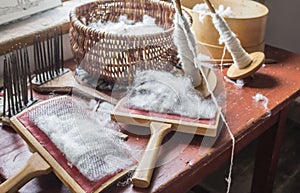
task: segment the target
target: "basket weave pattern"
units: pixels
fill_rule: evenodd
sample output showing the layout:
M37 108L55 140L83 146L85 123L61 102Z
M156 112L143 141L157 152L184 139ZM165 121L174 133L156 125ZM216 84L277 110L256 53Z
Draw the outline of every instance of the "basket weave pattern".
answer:
M157 2L146 0L100 0L79 6L70 12L70 18L71 24L69 32L72 52L77 63L92 76L101 78L109 82L114 82L119 79L123 78L130 81L132 75L136 70L143 69L164 69L169 70L178 63L177 53L176 48L173 42L173 20L175 12L172 4L163 1ZM108 21L117 22L121 15L127 15L127 18L137 22L142 20L145 14L154 18L157 25L163 27L164 31L160 33L147 34L143 35L133 35L115 34L98 30L87 26L89 23L97 21L106 22Z

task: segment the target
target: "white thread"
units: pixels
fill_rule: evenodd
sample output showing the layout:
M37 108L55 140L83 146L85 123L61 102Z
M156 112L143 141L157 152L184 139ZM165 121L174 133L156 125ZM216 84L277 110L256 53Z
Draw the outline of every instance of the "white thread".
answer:
M230 52L235 65L240 69L242 69L248 66L251 62L252 61L248 53L243 49L239 40L236 36L230 29L223 17L222 18L218 13L210 15L212 16L212 20L216 29L219 32L220 36L219 42L220 44L225 43L226 49Z
M209 85L208 81L206 77L203 69L201 64L199 60L197 60L197 55L194 51L194 60L195 64L199 69L201 73L203 76L203 80L204 80L208 90L215 105L217 109L217 110L220 114L222 121L223 121L230 136L232 141L232 148L230 162L228 178L226 180L228 185L227 188L227 193L229 193L231 185L231 179L233 163L235 146L235 139L233 134L230 129L225 117L225 116L222 111L220 106L219 106L216 98ZM191 47L191 43L189 42L193 41L189 38L193 38L195 37L187 36L186 36L189 43L189 48L190 50L194 50L194 47ZM176 6L174 6L176 11L176 14L174 15L178 15L180 18L179 13L179 12ZM173 0L173 4L176 5L176 2ZM184 32L186 33L186 31L184 28Z
M217 102L217 100L212 91L210 87L207 79L206 76L203 76L203 78L205 82L208 89L208 91L211 95L211 97L213 101L216 106L217 109L220 114L221 118L224 123L232 141L232 146L230 162L228 178L226 178L227 184L227 189L226 193L229 193L230 191L231 183L231 179L233 164L234 155L235 147L235 139L233 133L231 131L227 121L226 120L225 116L222 111L220 107ZM204 72L201 66L200 67L201 74L204 74Z
M256 95L252 97L256 102L258 102L262 101L264 109L266 110L266 116L264 118L270 117L271 116L271 112L268 107L269 99L265 96L260 93L257 93Z

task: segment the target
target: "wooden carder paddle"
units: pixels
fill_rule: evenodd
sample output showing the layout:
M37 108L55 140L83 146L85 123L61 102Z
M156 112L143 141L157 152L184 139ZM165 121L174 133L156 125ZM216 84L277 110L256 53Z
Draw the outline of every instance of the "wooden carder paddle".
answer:
M72 100L72 97L63 96L61 97L55 97L34 105L22 112L11 118L11 124L14 129L27 143L35 153L32 155L27 164L21 171L13 177L3 182L0 186L0 192L14 192L16 191L31 179L40 175L46 174L53 171L58 178L73 192L82 193L100 192L114 182L125 175L129 171L133 169L135 163L133 163L132 167L119 169L111 173L96 181L91 181L85 176L74 166L70 165L70 164L66 157L51 140L33 121L29 119L29 113L35 108L40 107L54 100L64 100L67 102ZM63 129L59 124L56 129Z
M124 105L126 98L120 100L111 114L112 120L123 123L128 124L140 126L150 127L151 135L144 153L142 159L140 160L135 172L132 177L132 181L134 186L142 188L147 188L150 184L153 171L155 167L157 154L162 141L166 134L172 130L177 131L199 135L211 136L212 137L216 136L219 123L219 114L216 114L215 118L210 120L204 119L200 120L198 119L194 119L177 115L165 114L146 111L128 108Z

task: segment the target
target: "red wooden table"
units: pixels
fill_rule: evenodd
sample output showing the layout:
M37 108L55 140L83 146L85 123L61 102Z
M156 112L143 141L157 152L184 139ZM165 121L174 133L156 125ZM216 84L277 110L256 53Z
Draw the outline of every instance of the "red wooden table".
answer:
M300 96L300 55L276 48L267 46L265 52L268 58L275 59L277 62L273 64L268 64L257 72L252 80L248 82L247 86L240 89L229 83L221 81L220 83L224 85L225 103L223 110L236 141L236 153L253 141L257 139L257 149L252 188L252 192L264 193L272 192L273 181L275 176L280 147L286 122L289 104L298 96ZM123 186L114 185L104 192L176 192L182 193L187 191L229 159L231 151L232 145L231 139L225 127L223 127L216 138L193 136L187 134L173 133L167 137L159 156L159 165L154 172L151 186L147 189L143 189L133 188L131 184ZM30 155L26 145L21 138L11 128L0 128L0 173L3 179L9 178L23 166ZM69 191L52 173L33 180L23 187L19 192L53 192L60 193ZM134 147L142 149L145 147L148 136L129 135L128 143ZM271 116L266 118L266 112L261 102L256 102L253 98L257 93L261 93L269 99L268 107L271 111Z

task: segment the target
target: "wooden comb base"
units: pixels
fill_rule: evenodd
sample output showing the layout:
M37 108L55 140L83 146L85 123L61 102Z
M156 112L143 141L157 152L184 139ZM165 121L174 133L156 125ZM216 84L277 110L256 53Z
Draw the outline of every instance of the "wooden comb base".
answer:
M109 102L113 104L117 104L117 100L95 89L85 86L82 85L77 82L73 74L73 72L69 71L64 74L52 80L48 81L43 84L33 84L33 89L38 92L47 93L53 92L62 93L69 93L73 92L89 98L95 98Z

